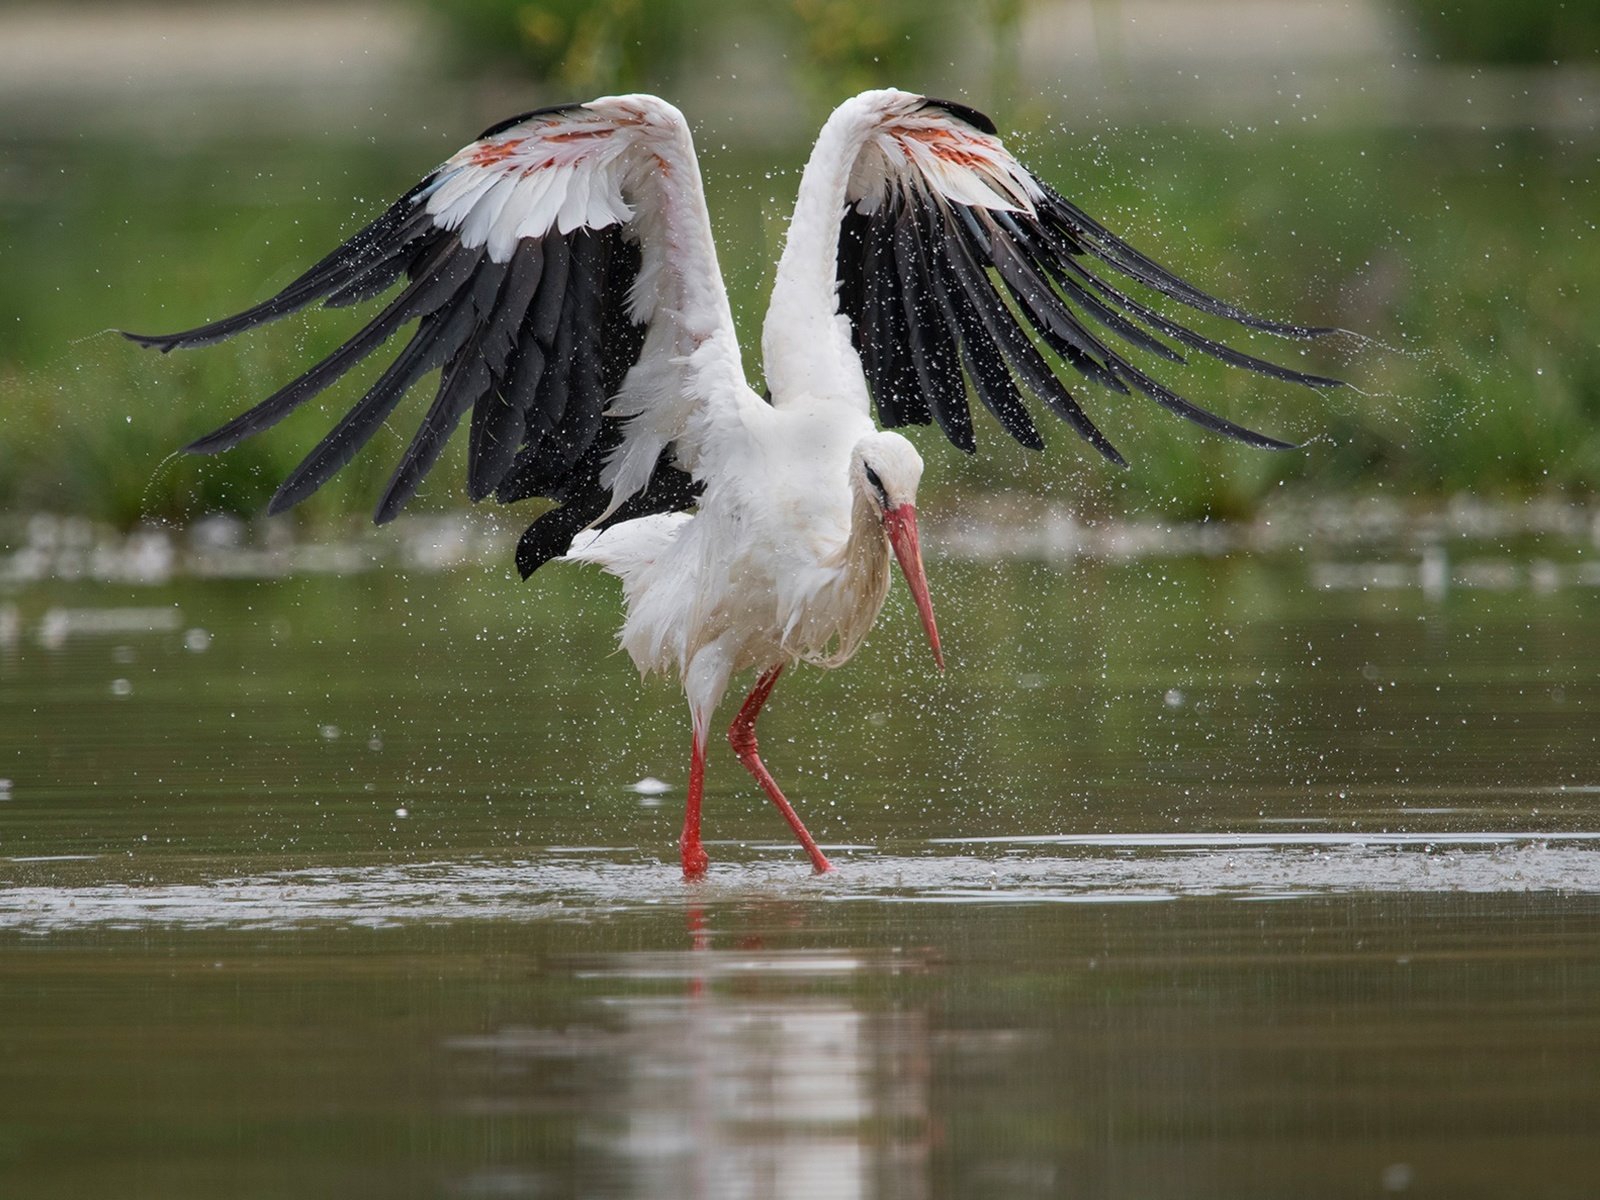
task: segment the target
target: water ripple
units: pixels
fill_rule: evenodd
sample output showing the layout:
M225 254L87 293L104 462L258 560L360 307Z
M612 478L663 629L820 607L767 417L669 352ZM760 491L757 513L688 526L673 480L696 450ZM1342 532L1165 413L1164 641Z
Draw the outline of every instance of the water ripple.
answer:
M923 843L904 854L865 850L836 856L837 871L825 877L810 876L792 857L751 857L751 848L724 847L707 881L686 885L673 864L641 862L633 852L553 850L531 857L287 870L182 882L116 882L15 886L0 892L0 928L35 933L89 927L287 928L327 924L374 927L416 922L589 920L620 911L768 898L855 903L1147 903L1202 896L1258 901L1345 894L1554 892L1600 895L1600 831L1555 834L1481 833L1447 835L1215 834L1031 837L965 841L967 854L948 844Z

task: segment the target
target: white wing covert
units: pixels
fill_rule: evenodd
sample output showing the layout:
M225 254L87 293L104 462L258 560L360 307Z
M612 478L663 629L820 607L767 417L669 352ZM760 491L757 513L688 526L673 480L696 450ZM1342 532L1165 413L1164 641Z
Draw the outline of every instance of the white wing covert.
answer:
M1107 280L1102 267L1182 305L1255 329L1302 340L1333 331L1258 317L1200 290L1136 250L1037 178L1006 150L989 118L963 105L897 92L877 92L848 101L871 115L849 173L837 255L838 311L846 317L869 389L884 426L937 422L950 441L968 453L976 448L965 382L1014 439L1033 449L1043 444L1021 395L1025 387L1112 462L1126 463L1084 411L1033 339L1088 380L1122 394L1134 390L1203 427L1258 447L1285 450L1290 444L1250 430L1192 404L1133 364L1117 341L1178 364L1187 348L1262 374L1316 388L1342 386L1341 381L1266 362L1203 335L1143 303Z
M387 420L404 394L429 371L440 370L438 389L378 505L374 520L387 522L412 497L469 410L468 491L473 500L547 496L563 503L539 518L518 547L518 564L525 575L557 553L585 526L687 507L697 496L693 414L701 407L732 404L743 375L690 134L679 111L653 96L625 96L538 110L498 123L450 158L372 222L272 298L238 315L173 335L126 335L162 352L212 343L317 303L336 308L375 298L405 280L400 292L344 345L256 406L187 447L191 452L215 453L273 425L333 383L407 324L416 323L409 341L359 400L280 486L269 509L278 512L306 498L349 462Z

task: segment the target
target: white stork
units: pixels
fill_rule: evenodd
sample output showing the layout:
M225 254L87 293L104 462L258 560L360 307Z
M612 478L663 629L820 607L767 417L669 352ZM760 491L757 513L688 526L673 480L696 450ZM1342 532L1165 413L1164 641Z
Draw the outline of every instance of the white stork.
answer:
M1031 174L1005 149L989 119L964 105L883 89L849 99L827 119L804 171L762 334L768 399L747 386L689 128L678 109L648 94L613 97L526 113L491 127L276 296L238 315L179 334L128 337L163 351L211 343L318 302L338 308L404 288L343 346L268 398L187 449L216 453L276 423L413 321L416 331L361 398L277 490L270 512L299 503L354 457L422 375L440 368L438 390L375 512L383 523L409 501L460 420L471 411L467 489L472 500L555 499L520 539L516 562L525 577L551 558L597 564L621 579L627 610L620 640L642 673L677 671L692 711L692 754L681 855L685 878L701 877L708 864L700 833L706 744L713 713L735 675L758 674L728 733L735 752L786 819L820 873L831 867L758 756L754 724L782 670L794 661L837 667L857 651L887 596L891 552L905 576L939 667L943 660L918 544L915 500L924 462L907 439L874 426L937 423L956 447L974 450L969 394L1025 447L1043 446L1022 395L1027 391L1115 464L1123 465L1038 346L1105 388L1137 391L1203 427L1266 449L1287 446L1194 406L1129 362L1115 340L1178 363L1187 349L1314 388L1338 382L1262 361L1195 332L1107 282L1104 267L1167 299L1260 330L1302 339L1327 331L1257 318L1188 284L1131 247Z

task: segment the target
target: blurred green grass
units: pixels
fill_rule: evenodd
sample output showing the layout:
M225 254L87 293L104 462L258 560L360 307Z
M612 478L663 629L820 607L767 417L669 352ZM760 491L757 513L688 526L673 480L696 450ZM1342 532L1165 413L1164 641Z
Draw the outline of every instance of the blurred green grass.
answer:
M1050 451L1030 456L984 419L978 458L969 461L921 430L934 493L1006 488L1057 492L1085 512L1157 512L1174 519L1251 516L1274 494L1381 490L1424 500L1466 490L1508 498L1551 491L1591 496L1600 480L1600 248L1592 203L1595 147L1536 134L1148 128L1097 133L1024 130L1011 143L1039 173L1145 250L1203 286L1258 311L1359 332L1311 349L1198 321L1255 353L1342 376L1359 389L1319 394L1203 362L1157 373L1189 398L1243 423L1310 445L1275 455L1238 447L1178 421L1146 401L1076 386L1090 413L1133 463L1128 473L1107 467L1062 427L1046 430ZM92 138L13 146L0 179L0 223L8 239L0 288L0 424L0 510L71 512L126 528L142 521L185 522L205 512L258 513L280 480L381 366L376 360L266 436L218 458L170 457L179 447L265 395L357 328L361 312L314 312L217 347L163 357L140 350L108 329L175 330L240 309L277 289L473 133L442 141L237 141L145 147ZM754 383L760 318L805 148L773 156L702 146L714 223ZM419 391L343 477L299 510L299 520L318 524L370 510L426 398ZM440 464L418 506L463 504L459 456Z

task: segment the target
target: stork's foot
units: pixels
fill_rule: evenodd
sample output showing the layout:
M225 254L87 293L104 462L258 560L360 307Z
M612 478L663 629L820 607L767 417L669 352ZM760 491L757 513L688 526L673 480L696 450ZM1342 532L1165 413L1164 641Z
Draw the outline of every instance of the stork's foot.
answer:
M709 857L699 840L690 841L686 839L680 845L684 880L697 880L703 878L707 871L709 863Z

